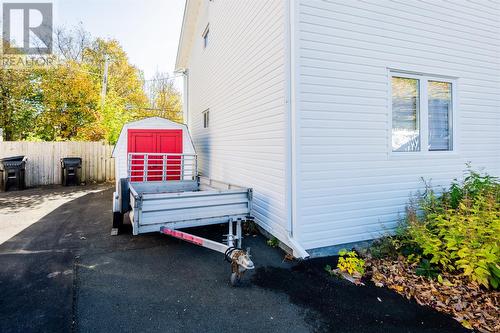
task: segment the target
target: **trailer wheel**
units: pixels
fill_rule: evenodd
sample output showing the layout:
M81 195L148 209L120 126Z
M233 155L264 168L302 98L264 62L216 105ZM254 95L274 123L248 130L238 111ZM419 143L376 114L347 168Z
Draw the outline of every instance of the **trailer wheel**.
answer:
M231 284L233 287L237 287L240 283L240 277L237 273L233 272L232 274L231 272L230 280Z

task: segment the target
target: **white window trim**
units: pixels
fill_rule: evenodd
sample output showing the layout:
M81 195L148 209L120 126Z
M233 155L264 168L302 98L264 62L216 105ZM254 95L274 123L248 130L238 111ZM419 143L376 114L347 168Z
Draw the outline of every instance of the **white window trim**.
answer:
M458 87L458 78L436 75L412 72L401 70L388 69L388 108L389 112L388 117L388 156L391 158L406 158L439 157L450 157L459 155L459 146L458 141L459 125L458 121L459 117L458 100L459 102ZM399 77L415 79L419 80L420 105L420 151L410 152L396 152L392 150L392 77ZM441 151L428 151L428 81L432 81L447 82L452 84L452 90L451 135L451 150Z

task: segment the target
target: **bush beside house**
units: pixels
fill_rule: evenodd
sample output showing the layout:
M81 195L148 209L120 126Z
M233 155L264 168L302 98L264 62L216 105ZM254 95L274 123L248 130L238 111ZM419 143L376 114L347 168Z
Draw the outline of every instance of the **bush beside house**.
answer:
M424 193L410 203L408 207L406 217L395 235L385 237L375 242L367 254L367 265L373 280L377 285L385 285L410 298L414 298L419 303L432 306L440 310L451 314L466 327L491 332L500 331L500 320L498 313L500 306L500 294L498 290L500 282L500 181L496 178L470 170L462 182L455 181L450 187L439 194L428 185Z

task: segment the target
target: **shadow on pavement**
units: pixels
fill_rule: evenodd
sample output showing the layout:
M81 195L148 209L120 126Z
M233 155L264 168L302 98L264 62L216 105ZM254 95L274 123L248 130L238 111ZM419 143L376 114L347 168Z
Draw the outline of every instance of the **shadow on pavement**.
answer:
M66 197L72 197L76 194L88 191L90 189L99 188L99 186L64 187L57 185L48 186L26 189L27 190L18 191L0 192L0 206L5 213L15 213L27 209L36 207L47 201L51 201Z
M102 210L102 206L98 201L109 197L109 191L88 194L64 204L4 243L0 247L0 309L0 332L66 332L71 331L72 320L74 259L82 250L89 246L85 236L90 225L98 224L81 217L93 209ZM75 188L56 188L52 189L36 189L2 195L0 199L4 202L17 202L13 209L22 205L23 209L30 209L30 206L37 204L42 197L68 195L75 192ZM27 197L28 191L34 191L32 198ZM20 197L27 198L20 203Z

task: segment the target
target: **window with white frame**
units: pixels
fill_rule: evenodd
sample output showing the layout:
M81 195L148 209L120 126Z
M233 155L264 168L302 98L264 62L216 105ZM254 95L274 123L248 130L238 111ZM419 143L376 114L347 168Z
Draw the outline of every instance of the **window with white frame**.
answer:
M208 128L209 126L209 109L208 109L204 111L203 112L203 128Z
M453 108L454 100L453 92L454 82L451 80L423 75L416 75L391 72L392 118L392 152L446 151L453 151Z

